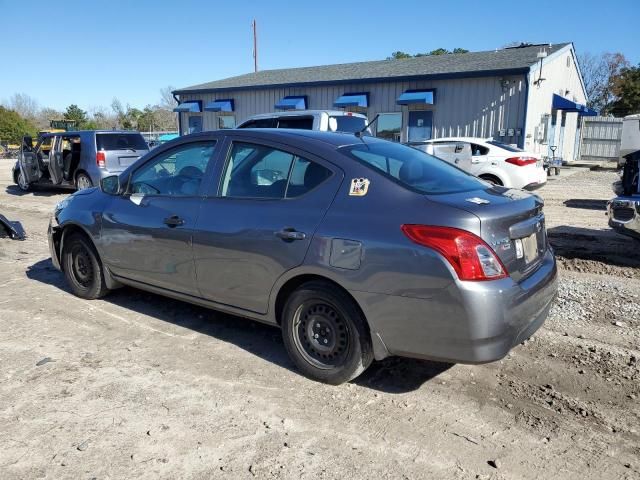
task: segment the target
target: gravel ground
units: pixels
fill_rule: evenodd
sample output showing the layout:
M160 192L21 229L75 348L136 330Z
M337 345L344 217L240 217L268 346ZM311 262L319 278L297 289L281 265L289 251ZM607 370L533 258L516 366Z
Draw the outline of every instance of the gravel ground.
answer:
M36 478L376 478L443 478L466 479L561 478L600 479L640 478L640 406L639 244L608 230L604 210L614 173L581 170L555 177L539 192L546 202L547 227L561 264L559 297L543 329L502 361L482 366L452 365L393 358L377 363L353 382L336 388L312 382L299 375L287 359L278 330L125 287L100 301L83 301L68 293L62 275L52 268L45 239L49 211L68 193L48 190L22 194L9 181L10 161L0 159L0 213L22 222L30 237L23 243L0 238L0 475L1 479Z

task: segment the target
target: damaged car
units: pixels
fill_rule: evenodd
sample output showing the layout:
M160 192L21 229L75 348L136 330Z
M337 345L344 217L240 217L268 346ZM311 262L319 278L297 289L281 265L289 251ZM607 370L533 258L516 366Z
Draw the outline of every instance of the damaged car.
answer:
M622 168L621 173L621 179L613 184L613 190L617 196L607 203L607 211L609 218L609 225L617 232L640 240L640 184L639 180L640 168L640 114L624 117L620 154L621 153L619 164Z
M103 178L100 189L80 190L57 205L48 232L52 263L63 271L71 291L80 298L97 299L123 284L280 327L284 344L294 364L308 377L334 385L348 381L362 373L374 360L393 355L474 364L498 360L542 326L557 292L556 260L547 238L542 199L528 192L488 184L446 162L415 149L381 139L353 134L281 129L235 129L191 134L158 147L120 174Z

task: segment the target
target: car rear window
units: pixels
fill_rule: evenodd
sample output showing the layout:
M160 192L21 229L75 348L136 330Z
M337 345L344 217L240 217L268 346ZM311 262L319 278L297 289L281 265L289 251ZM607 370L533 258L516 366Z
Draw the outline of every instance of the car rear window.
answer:
M331 130L331 124L334 119L336 123L336 127L335 131L342 132L353 133L361 131L366 127L367 123L366 119L361 117L351 116L345 115L343 116L331 116L329 125Z
M473 176L442 160L411 147L391 142L364 142L360 144L338 148L338 151L378 171L398 183L412 190L426 194L438 194L455 193L486 188L485 185Z
M106 151L115 150L126 150L130 149L137 150L147 150L148 147L143 137L137 133L105 133L103 134L97 134L96 139L97 149Z
M311 130L313 129L313 117L285 117L287 116L278 118L278 128L298 129Z
M493 140L492 140L485 142L487 143L498 147L511 152L522 152L525 151L517 147L497 141Z

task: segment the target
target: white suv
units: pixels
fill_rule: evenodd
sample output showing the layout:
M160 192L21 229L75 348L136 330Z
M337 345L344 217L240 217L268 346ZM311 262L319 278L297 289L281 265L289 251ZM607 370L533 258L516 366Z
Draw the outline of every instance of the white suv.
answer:
M534 190L545 185L547 180L547 173L539 156L508 144L491 139L485 139L470 137L448 137L435 139L424 142L425 145L438 145L438 143L449 143L453 142L465 144L469 144L471 148L471 164L469 168L463 168L474 175L492 183L511 188Z
M366 129L368 122L367 117L362 114L350 112L329 110L298 110L292 111L275 112L255 115L250 117L239 125L237 128L284 128L355 133L361 131L371 133Z

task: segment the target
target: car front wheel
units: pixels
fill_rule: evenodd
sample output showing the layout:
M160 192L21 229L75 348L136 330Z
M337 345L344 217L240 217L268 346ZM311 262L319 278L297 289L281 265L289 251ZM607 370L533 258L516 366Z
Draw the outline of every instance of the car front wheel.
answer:
M102 265L95 248L87 237L81 234L75 233L64 239L62 258L62 263L65 276L72 293L81 298L88 299L97 299L107 294L109 290L106 285Z
M364 317L352 299L344 292L329 283L314 281L304 284L291 294L283 310L282 327L284 343L290 357L301 372L307 377L326 383L337 385L348 381L359 375L371 364L373 357L371 341Z

